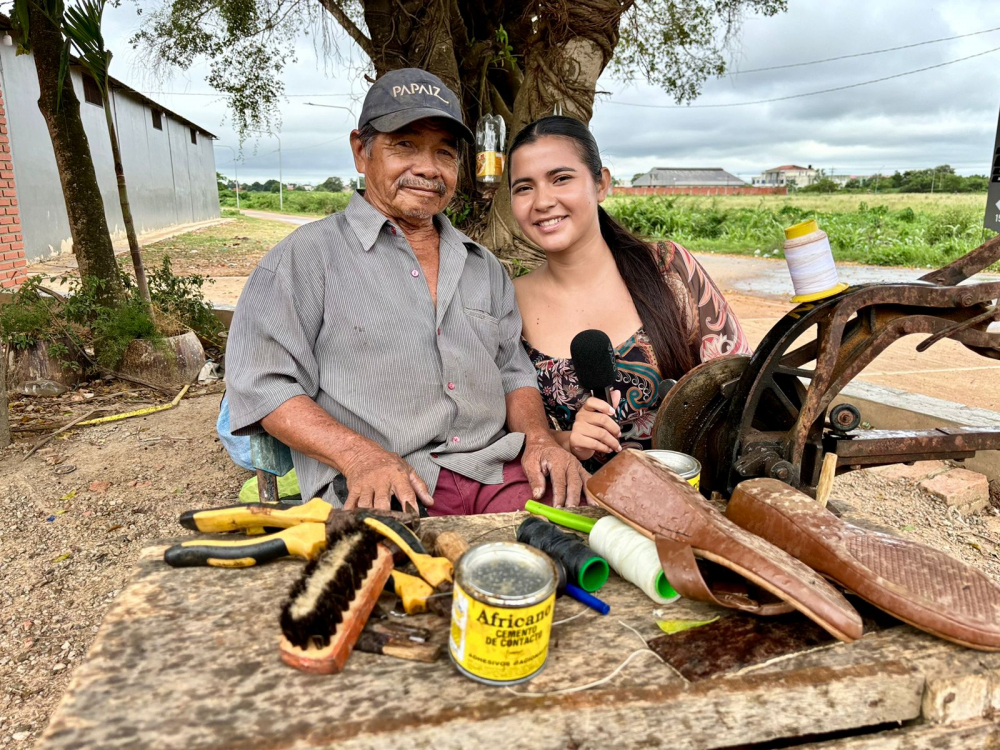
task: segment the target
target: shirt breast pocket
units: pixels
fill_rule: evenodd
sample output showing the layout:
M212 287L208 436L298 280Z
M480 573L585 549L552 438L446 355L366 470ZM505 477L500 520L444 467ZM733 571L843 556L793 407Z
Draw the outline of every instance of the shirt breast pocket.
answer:
M463 308L467 320L471 328L489 354L491 358L495 357L500 345L500 324L498 319L488 312L471 308Z

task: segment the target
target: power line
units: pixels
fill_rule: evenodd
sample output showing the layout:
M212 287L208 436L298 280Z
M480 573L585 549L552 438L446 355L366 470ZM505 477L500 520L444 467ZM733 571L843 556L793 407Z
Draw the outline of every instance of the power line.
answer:
M725 108L747 106L784 101L852 89L903 77L930 70L939 68L976 58L998 51L1000 47L965 57L893 75L867 81L815 91L761 100L713 104L667 105L660 105L626 102L609 99L608 103L626 106L661 109Z
M142 91L138 93L149 96L154 95L189 96L223 97L224 94L217 92L185 92L163 91ZM347 93L322 93L318 94L282 94L282 96L295 98L300 97L350 97L355 95Z
M747 74L807 66L830 62L879 54L913 48L926 45L955 40L989 33L1000 30L1000 26L988 29L954 36L935 39L888 48L821 59L817 60L766 67L745 70L728 73L729 78Z

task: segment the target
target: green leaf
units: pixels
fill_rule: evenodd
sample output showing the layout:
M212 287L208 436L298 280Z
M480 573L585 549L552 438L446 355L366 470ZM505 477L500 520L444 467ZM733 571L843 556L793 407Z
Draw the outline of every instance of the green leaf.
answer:
M675 620L657 620L657 624L664 633L669 634L673 634L687 630L703 626L719 620L721 616L717 616L711 619L703 621L699 620L687 620L683 619Z
M53 559L49 562L55 563L59 563L68 559L73 555L70 553L65 553L60 555Z

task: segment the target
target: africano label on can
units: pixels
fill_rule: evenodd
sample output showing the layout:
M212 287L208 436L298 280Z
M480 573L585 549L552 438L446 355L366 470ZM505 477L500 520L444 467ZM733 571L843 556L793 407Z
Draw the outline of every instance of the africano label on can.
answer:
M510 542L479 544L466 552L459 562L455 576L449 649L452 660L463 674L486 684L502 686L527 681L540 672L546 662L556 595L556 571L552 562L545 554L526 545Z
M648 450L644 453L676 473L698 490L700 486L701 463L690 455L675 451L667 450Z

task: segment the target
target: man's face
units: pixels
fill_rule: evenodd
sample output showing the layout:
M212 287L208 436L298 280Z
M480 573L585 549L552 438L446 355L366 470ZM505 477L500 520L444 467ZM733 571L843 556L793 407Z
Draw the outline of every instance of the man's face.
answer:
M369 156L366 152L355 130L351 138L357 172L365 175L365 196L374 206L387 215L415 222L425 222L445 208L455 191L458 174L458 140L456 135L439 120L428 119L414 122L402 129L391 133L380 133L375 139Z

